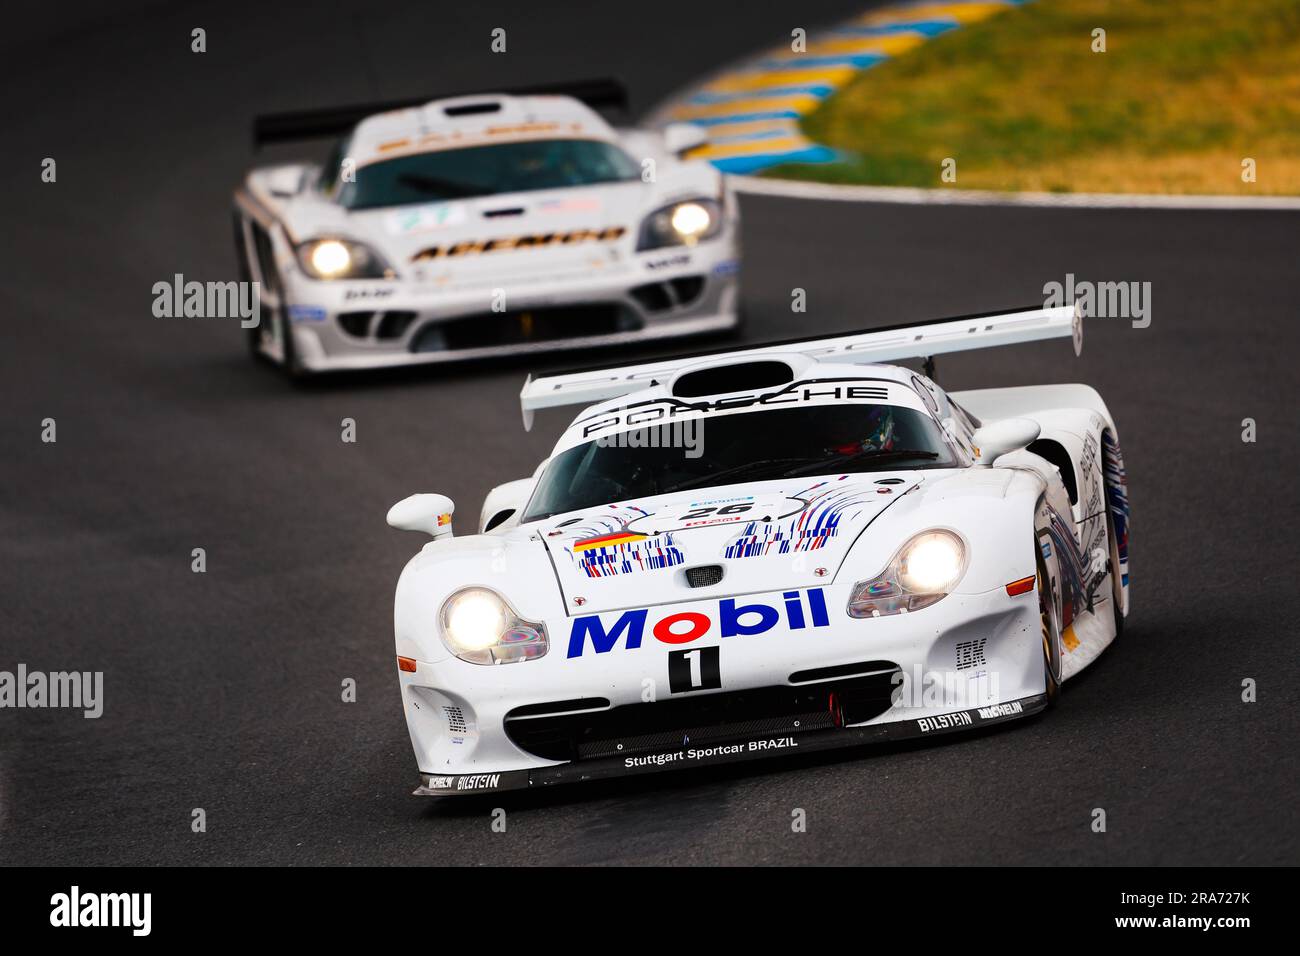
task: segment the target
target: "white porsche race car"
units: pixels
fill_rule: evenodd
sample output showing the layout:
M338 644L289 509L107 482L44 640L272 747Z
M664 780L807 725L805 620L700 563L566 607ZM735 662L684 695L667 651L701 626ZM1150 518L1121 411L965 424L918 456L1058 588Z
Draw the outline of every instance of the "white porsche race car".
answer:
M721 174L706 162L683 158L705 140L698 127L680 123L656 132L611 128L591 106L618 106L623 91L606 80L555 88L344 108L258 118L254 136L259 143L344 134L324 166L299 163L254 169L235 195L235 236L242 277L260 283L261 323L249 331L251 351L281 364L293 374L428 363L552 349L574 349L728 330L738 324L738 213Z
M1116 425L1098 393L1086 385L1048 385L946 393L926 375L881 362L1070 335L1081 348L1081 315L1065 307L981 315L527 381L521 397L527 427L536 408L588 402L532 477L500 486L487 495L477 535L453 536L453 502L439 494L413 495L389 511L389 525L434 537L406 566L396 588L395 631L402 699L421 778L420 794L438 795L529 787L979 728L1035 713L1056 700L1061 683L1089 664L1119 633L1128 605L1128 501Z

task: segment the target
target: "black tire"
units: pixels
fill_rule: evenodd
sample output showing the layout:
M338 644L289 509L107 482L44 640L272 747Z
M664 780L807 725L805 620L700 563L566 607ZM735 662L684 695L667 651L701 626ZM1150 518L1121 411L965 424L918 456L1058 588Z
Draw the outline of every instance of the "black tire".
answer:
M1045 692L1048 707L1054 707L1059 703L1061 678L1060 635L1059 616L1056 607L1055 595L1051 593L1051 585L1040 552L1037 561L1037 583L1041 628L1041 641L1044 658ZM1037 552L1038 541L1034 540Z
M292 380L302 380L309 373L296 355L285 309L281 300L280 305L264 310L257 325L245 330L246 344L250 354L256 360L274 363L273 359L264 351L265 339L268 329L279 335L282 343L282 360L279 364ZM234 237L238 274L241 282L252 283L252 274L249 262L249 250L243 234L243 224L237 213L234 219ZM283 286L277 275L271 287L282 291Z
M250 357L257 361L270 361L261 348L261 341L262 337L261 320L258 325L245 330L246 344Z
M1118 545L1112 514L1108 502L1106 514L1111 579L1112 585L1112 604L1115 632L1115 638L1122 636L1124 628L1123 599L1123 592Z
M253 281L249 265L247 244L243 234L243 223L237 212L234 217L233 228L238 280L242 283L249 284ZM262 326L260 320L258 325L244 330L246 345L251 357L259 361L266 361L267 358L261 349L262 339Z
M273 321L277 322L282 344L282 368L291 380L300 381L308 377L308 372L301 362L296 353L291 329L287 317L286 310L282 307L276 307Z

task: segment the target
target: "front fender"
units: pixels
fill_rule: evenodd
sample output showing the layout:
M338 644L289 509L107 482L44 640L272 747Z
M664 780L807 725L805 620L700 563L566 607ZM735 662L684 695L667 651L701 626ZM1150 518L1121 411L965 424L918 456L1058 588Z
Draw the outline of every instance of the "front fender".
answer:
M480 514L479 527L481 534L487 530L489 522L499 518L493 526L493 530L505 530L518 524L521 511L530 497L535 480L531 477L505 483L492 489L486 497ZM500 518L503 513L506 517Z
M1046 483L1033 471L1008 468L971 468L912 489L860 534L842 565L840 576L849 583L868 579L881 573L899 550L912 536L935 527L956 531L967 543L967 569L953 593L980 594L1002 587L1011 582L1035 574L1035 513Z
M474 535L429 542L404 568L397 583L394 606L394 628L397 655L435 664L451 656L438 634L438 616L443 602L455 591L472 586L488 587L504 597L521 617L537 622L564 616L566 612L549 559L541 542L533 540L514 541L497 536ZM557 635L549 635L553 643Z

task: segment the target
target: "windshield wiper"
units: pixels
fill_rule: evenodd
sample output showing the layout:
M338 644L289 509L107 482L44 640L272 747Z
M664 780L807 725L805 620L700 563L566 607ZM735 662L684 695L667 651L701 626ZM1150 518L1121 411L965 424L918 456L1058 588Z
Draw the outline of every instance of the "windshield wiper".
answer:
M900 449L883 451L872 449L864 449L858 451L811 463L785 472L781 477L793 477L818 471L835 471L839 465L847 464L865 458L883 461L904 460L909 459L934 460L940 457L939 453L930 450L910 449Z

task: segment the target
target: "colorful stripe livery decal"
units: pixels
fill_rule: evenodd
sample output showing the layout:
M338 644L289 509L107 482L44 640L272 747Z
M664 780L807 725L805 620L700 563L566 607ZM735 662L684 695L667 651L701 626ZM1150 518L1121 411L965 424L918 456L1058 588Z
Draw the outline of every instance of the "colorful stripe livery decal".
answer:
M578 568L588 577L595 578L670 567L684 563L684 555L670 533L653 536L627 531L627 524L650 513L636 506L610 506L608 515L576 519L554 528L548 532L548 537L562 537L571 539L561 543Z
M1122 585L1127 587L1129 583L1128 552L1128 542L1130 518L1130 509L1127 493L1127 478L1119 445L1109 432L1103 432L1104 456L1104 471L1107 500L1117 540Z
M805 508L792 518L776 523L748 522L737 537L725 548L724 558L737 559L815 550L823 547L838 533L842 518L848 509L874 499L875 488L858 485L836 488L829 488L809 498L808 494L833 483L822 482L792 496L806 502Z
M573 544L573 551L577 552L593 548L602 548L616 545L636 543L646 539L648 535L631 532L618 532L579 540Z
M789 45L768 51L739 64L655 110L649 119L654 126L684 120L705 127L710 141L692 153L692 158L706 158L725 173L748 174L786 163L826 163L840 158L836 151L807 139L800 127L800 119L863 70L916 47L932 37L1014 7L1029 0L955 0L951 2L919 1L878 9L832 28L808 34L803 52L794 52Z
M656 538L647 538L643 536L629 536L641 539L633 543L624 543L591 548L576 555L578 567L589 577L594 578L672 567L684 563L684 556L670 532Z

